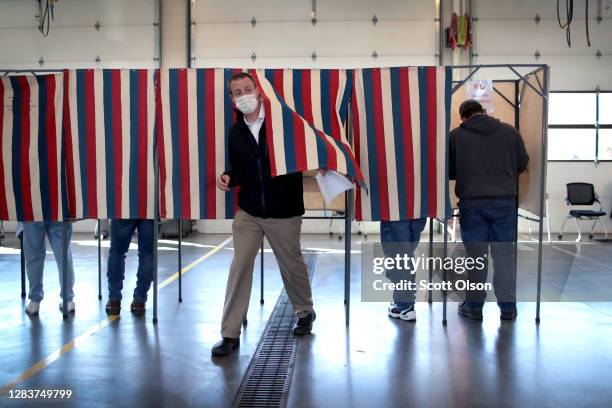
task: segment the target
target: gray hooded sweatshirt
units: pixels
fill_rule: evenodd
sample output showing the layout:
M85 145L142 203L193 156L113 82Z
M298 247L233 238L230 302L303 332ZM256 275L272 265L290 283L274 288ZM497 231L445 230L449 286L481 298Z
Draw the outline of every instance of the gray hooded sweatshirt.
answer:
M483 114L479 114L472 117L450 133L449 160L449 178L456 181L455 193L459 199L472 198L512 198L517 196L518 175L526 170L529 158L520 134L515 128L492 117Z

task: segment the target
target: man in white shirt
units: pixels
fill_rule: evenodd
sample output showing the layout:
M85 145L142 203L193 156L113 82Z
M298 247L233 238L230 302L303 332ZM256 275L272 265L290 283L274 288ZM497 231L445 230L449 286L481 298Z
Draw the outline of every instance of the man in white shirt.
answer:
M262 105L259 110L259 113L255 120L250 122L245 114L244 120L253 136L259 145L259 133L264 122L265 116L265 110Z
M254 262L265 235L277 259L285 289L298 319L292 332L298 336L310 333L316 316L314 311L310 283L300 244L302 217L304 210L302 173L296 173L271 178L270 161L266 142L265 107L254 80L249 74L241 72L233 76L229 82L229 90L238 112L237 122L232 126L228 139L229 167L217 180L219 190L228 191L231 187L239 186L238 199L239 211L235 214L232 226L234 254L228 278L221 329L222 340L211 349L214 356L225 356L239 346L241 327L248 309L252 285Z

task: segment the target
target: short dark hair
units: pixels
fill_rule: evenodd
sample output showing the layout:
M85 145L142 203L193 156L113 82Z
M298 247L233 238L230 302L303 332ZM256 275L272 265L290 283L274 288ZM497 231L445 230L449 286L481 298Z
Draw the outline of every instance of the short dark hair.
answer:
M481 104L477 101L473 99L470 99L465 101L460 105L459 109L459 113L461 118L468 118L475 114L484 113L484 110Z
M250 79L255 87L257 86L256 82L252 76L247 72L241 72L234 73L230 78L227 85L229 94L231 95L231 83L234 81L247 78Z

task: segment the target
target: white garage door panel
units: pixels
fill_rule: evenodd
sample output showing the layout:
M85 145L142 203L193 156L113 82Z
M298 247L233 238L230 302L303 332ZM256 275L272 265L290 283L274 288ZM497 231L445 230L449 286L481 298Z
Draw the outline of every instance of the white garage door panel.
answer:
M527 21L478 21L476 29L476 52L480 55L513 55L527 53L533 53L537 48L542 53L565 53L569 54L586 53L595 54L598 48L604 53L612 52L612 21L607 24L591 24L590 33L592 47L588 49L587 45L584 25L575 24L572 30L572 49L567 46L565 32L558 27L557 22L546 21L539 24Z
M369 57L319 57L314 62L311 58L305 57L297 57L293 58L289 57L259 58L254 62L249 58L199 58L195 60L194 66L205 68L232 67L261 68L356 68L383 67L408 66L416 66L435 65L437 60L434 56L406 56L380 57L376 59Z
M477 16L482 19L491 18L502 18L506 19L517 18L534 18L537 13L543 18L548 17L556 17L556 0L493 0L475 0L473 6L477 7ZM579 14L576 11L584 9L584 6L580 7L576 5L575 9L575 15ZM564 10L565 1L561 1L561 10ZM576 2L577 5L583 2Z
M38 68L38 61L41 56L45 62L43 68L47 68L53 65L61 67L70 67L76 64L88 67L95 67L95 60L98 55L101 60L100 67L107 63L123 61L127 67L132 67L131 62L137 62L139 67L145 64L154 64L156 29L152 27L115 27L101 28L99 32L88 28L65 30L67 29L54 29L46 40L41 38L41 34L36 30L11 30L13 40L0 42L0 65L13 68L18 64L36 64L32 67Z
M431 50L435 48L435 33L432 26L424 22L418 22L402 28L400 23L390 22L373 27L371 24L355 22L338 24L320 23L315 30L309 23L295 23L263 24L254 29L249 25L199 25L194 30L194 55L199 58L210 57L239 57L250 56L252 52L262 56L309 56L313 51L322 56L352 56L359 55L370 56L375 49L379 55L423 55L432 54ZM243 41L248 37L250 41Z
M369 19L375 14L379 20L390 19L428 19L433 20L436 13L434 1L416 1L394 0L381 0L377 1L365 0L339 0L327 1L317 1L318 12L321 18L330 18L327 16L340 16L347 19L360 19L364 18Z
M96 21L106 25L151 24L155 18L155 0L61 0L56 3L53 24L58 26L73 25L94 25ZM37 22L34 16L39 12L34 0L1 0L0 5L0 27L12 27L35 26Z
M240 21L249 22L253 16L259 20L271 19L288 20L294 20L310 18L310 1L302 0L291 1L281 0L251 0L247 2L238 0L201 0L195 2L192 12L192 18L197 21L214 21L219 22Z
M34 1L24 0L1 0L0 9L0 68L63 68L86 67L155 67L158 54L157 40L159 31L153 24L156 17L156 0L132 0L128 1L116 0L62 0L57 3L55 9L55 20L51 22L49 35L46 39L38 30L35 16L38 11ZM98 32L94 26L97 20L101 24ZM37 63L42 56L44 63L42 67ZM99 55L101 63L94 62Z
M247 2L239 0L197 0L192 13L193 18L198 21L215 21L219 22L236 21L250 21L253 16L259 21L299 20L303 19L310 20L311 0L251 0ZM435 14L435 6L433 1L377 0L326 0L317 2L317 17L320 21L331 20L359 20L363 19L370 20L375 14L381 20L386 18L397 19L433 19Z

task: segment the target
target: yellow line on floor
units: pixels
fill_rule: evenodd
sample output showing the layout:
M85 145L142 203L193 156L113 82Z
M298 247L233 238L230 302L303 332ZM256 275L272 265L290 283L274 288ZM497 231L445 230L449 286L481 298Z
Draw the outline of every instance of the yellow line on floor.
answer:
M588 257L576 252L572 252L554 245L551 245L552 248L569 255L595 264L605 269L609 268L609 265Z
M202 262L222 249L229 243L232 241L232 237L227 238L227 239L195 261L190 264L186 266L182 269L181 273L184 274L189 271ZM177 272L169 277L160 284L158 289L160 290L168 285L177 279L178 279L179 273Z
M30 367L10 383L5 384L0 390L0 396L4 396L8 394L10 390L14 388L19 384L29 379L56 361L77 346L82 344L98 332L120 317L118 316L110 316L91 327L84 333L64 345ZM229 243L233 240L229 237L218 245L199 258L182 269L182 274L186 273L202 262L218 252ZM167 286L178 278L179 274L177 272L159 284L158 291Z

